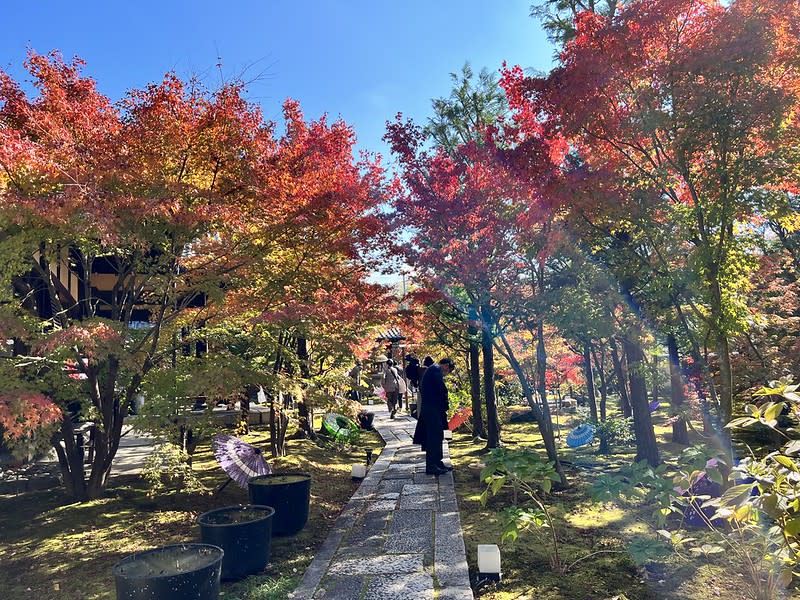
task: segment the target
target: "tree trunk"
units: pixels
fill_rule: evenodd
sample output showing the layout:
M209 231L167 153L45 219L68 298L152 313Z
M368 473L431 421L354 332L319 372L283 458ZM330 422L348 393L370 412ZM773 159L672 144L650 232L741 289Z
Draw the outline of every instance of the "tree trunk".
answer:
M719 431L723 431L723 427L732 419L732 402L733 388L729 346L727 336L723 326L723 308L721 288L716 273L719 265L712 265L710 286L711 290L711 318L713 325L719 364L719 392L718 396L719 402L718 427Z
M193 463L193 457L199 442L198 436L194 435L192 428L185 425L182 425L180 429L181 435L181 448L187 455L187 464L191 467Z
M250 400L249 395L245 394L240 397L240 411L238 432L241 434L246 434L250 432L249 424L250 406Z
M105 490L110 472L113 459L115 455L119 440L116 436L116 445L114 441L115 435L121 435L121 423L119 433L115 433L116 427L116 423L112 423L110 431L106 430L99 426L95 426L93 444L94 454L94 458L87 483L87 494L90 499L96 499L102 496Z
M673 333L667 335L667 342L670 376L671 415L681 415L683 406L685 401L683 380L682 381L677 341ZM689 444L687 426L683 416L679 416L672 426L672 442L676 443L685 444Z
M543 321L539 320L537 324L536 335L537 342L536 355L536 365L538 393L542 403L542 411L546 418L547 422L552 424L549 408L547 393L546 379L547 359L546 348L544 338Z
M592 365L591 360L591 343L589 342L584 343L583 361L584 371L586 382L587 393L590 409L590 415L593 422L598 422L598 414L595 394Z
M493 342L492 328L493 318L491 307L483 306L481 315L483 324L481 331L481 340L483 364L484 390L487 412L487 448L496 448L500 446L500 431L495 392Z
M546 378L546 363L547 359L546 348L544 337L544 324L541 319L537 324L537 351L536 355L537 363L537 376L539 389L538 390L541 403L541 422L545 426L540 426L540 430L548 457L554 464L556 470L559 475L562 485L567 486L567 481L566 476L557 454L555 443L552 417L547 399Z
M658 449L651 418L647 396L646 385L644 374L644 354L638 342L626 336L622 336L622 343L628 365L628 374L631 394L630 399L633 416L637 451L635 461L647 460L651 466L657 466L660 462Z
M652 402L656 403L660 401L659 386L658 380L659 376L658 372L659 360L657 353L653 355L652 370Z
M473 341L470 341L468 354L469 360L470 389L473 418L473 428L472 432L473 438L477 438L486 439L486 430L484 424L482 410L480 382L480 370L479 345Z
M720 410L718 427L721 432L724 426L732 420L733 376L730 355L729 343L725 334L720 331L716 347L719 361L720 377Z
M303 432L304 436L315 441L318 439L317 433L313 429L313 411L310 410L304 401L300 401L297 403L298 411L298 417L300 429Z
M484 328L482 336L483 373L484 381L484 395L486 400L487 418L487 448L496 448L500 446L500 432L496 401L494 382L494 361L492 339L490 332Z
M270 409L270 448L272 457L285 456L285 448L282 441L285 437L285 427L282 427L282 422L285 417L284 412L277 401L279 393L276 389L270 388L267 393ZM283 367L283 349L287 336L283 331L278 337L278 345L272 370L274 375L280 373Z
M118 380L119 359L111 356L106 365L107 375L100 390L100 397L98 402L101 413L100 423L93 428L94 437L93 446L94 458L87 486L89 499L100 498L105 491L112 466L113 460L119 447L125 417L140 380L132 382L122 397L115 391L115 384ZM89 382L93 379L90 373Z
M249 419L251 403L258 404L258 398L259 386L253 383L250 383L245 386L244 396L241 400L240 405L240 417L241 427L246 432L250 432L249 423Z
M273 389L269 389L266 393L270 410L269 426L270 434L270 449L272 457L275 458L279 456L279 449L277 445L278 430L278 425L276 415L276 409L275 394Z
M286 456L287 453L286 448L286 437L289 421L288 415L285 412L281 412L279 417L278 430L278 437L276 445L278 454L280 456Z
M309 406L304 395L303 399L297 402L299 424L301 429L308 438L314 441L318 440L317 434L313 428L313 406ZM297 337L297 351L301 376L307 381L311 376L309 363L310 357L307 340L304 336Z
M68 495L78 501L88 500L88 495L86 483L82 449L76 444L74 427L69 415L65 413L62 419L61 428L61 435L53 439L53 446L56 452L65 487ZM63 440L64 446L60 445Z
M605 421L607 414L607 397L608 393L607 389L605 373L605 363L604 358L605 350L603 346L600 347L600 356L598 359L598 355L594 347L592 346L591 351L592 357L596 371L600 380L600 398L599 413L601 421Z
M632 413L629 399L627 379L623 367L622 362L617 349L616 341L612 337L611 342L611 353L612 361L620 395L620 408L625 418L631 417Z
M673 300L673 307L679 319L684 336L688 341L690 345L690 355L695 362L696 376L695 380L705 382L705 387L710 397L710 402L718 411L719 407L719 401L712 376L705 356L701 350L699 342L683 310L677 300ZM708 422L708 408L709 401L706 397L706 393L702 389L702 383L697 386L699 396L701 397L703 404L706 409L704 413L704 422Z
M606 418L607 392L605 374L605 368L604 361L598 357L597 352L592 345L591 352L592 358L600 380L600 403L599 407L600 421L605 422ZM600 442L598 452L602 454L606 454L611 453L607 434L600 437ZM604 356L604 349L601 345L600 350L600 357Z
M525 372L515 355L505 336L501 333L500 338L503 342L504 356L508 361L518 378L524 395L534 416L544 443L548 459L554 463L554 467L560 477L562 486L566 486L568 482L559 458L554 436L554 430L550 413L546 403L541 406L537 402L532 388Z
M310 378L310 363L309 365L310 357L307 339L303 336L299 336L297 339L297 355L299 362L299 367L302 378L306 380Z

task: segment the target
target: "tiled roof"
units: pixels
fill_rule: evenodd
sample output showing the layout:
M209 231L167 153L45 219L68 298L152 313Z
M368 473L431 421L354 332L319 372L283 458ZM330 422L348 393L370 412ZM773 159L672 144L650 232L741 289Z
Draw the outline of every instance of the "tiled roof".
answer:
M386 330L381 332L377 338L376 341L398 341L406 339L398 328L390 328Z

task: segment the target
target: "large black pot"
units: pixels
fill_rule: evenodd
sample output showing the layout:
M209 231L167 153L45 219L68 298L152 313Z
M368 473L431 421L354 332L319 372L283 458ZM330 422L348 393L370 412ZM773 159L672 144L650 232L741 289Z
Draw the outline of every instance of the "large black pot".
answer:
M202 543L218 546L224 550L224 558L222 564L222 580L238 579L247 575L262 571L268 562L270 557L273 516L275 512L272 507L261 505L239 505L221 508L204 513L198 517L197 521L200 526Z
M259 476L249 480L248 489L251 503L259 505L266 505L274 508L275 512L272 522L272 531L274 535L292 535L302 530L308 520L310 496L311 475L302 473L275 473L267 475Z
M116 564L113 568L118 600L217 600L219 596L221 569L224 553L221 548L212 545L191 543L166 546L128 556Z

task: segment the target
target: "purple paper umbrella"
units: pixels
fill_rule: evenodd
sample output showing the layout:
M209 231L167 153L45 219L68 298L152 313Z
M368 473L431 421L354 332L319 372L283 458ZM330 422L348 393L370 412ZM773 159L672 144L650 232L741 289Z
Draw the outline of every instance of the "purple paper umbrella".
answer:
M215 457L226 474L242 488L247 489L250 478L271 473L271 469L259 449L233 436L225 434L217 434L213 440L213 446Z

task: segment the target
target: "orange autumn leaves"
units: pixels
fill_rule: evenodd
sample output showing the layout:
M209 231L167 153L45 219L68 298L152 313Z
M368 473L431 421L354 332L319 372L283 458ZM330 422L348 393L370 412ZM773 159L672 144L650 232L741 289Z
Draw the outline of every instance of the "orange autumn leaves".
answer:
M163 316L171 320L176 312L205 311L204 317L224 319L256 314L271 322L301 321L327 326L332 321L362 322L375 317L385 290L366 281L375 260L367 251L387 238L380 208L388 191L381 166L369 157L353 158L355 135L344 121L306 120L297 101L284 102L282 135L245 96L244 84L236 80L209 91L199 80L183 80L173 73L114 102L100 93L79 59L65 61L57 51L44 56L31 51L26 64L37 91L31 95L7 73L0 71L0 229L20 234L21 256L35 252L37 235L47 246L76 248L96 256L118 256L117 264L150 265L151 273L137 272L119 282L141 278L141 298L153 306L172 306ZM74 318L62 332L48 335L46 343L33 346L44 355L80 345L95 334L90 324ZM14 403L3 396L4 409L11 420L41 404L40 397ZM201 295L208 299L202 310L182 305L181 299ZM153 362L139 355L128 362L133 372ZM44 420L58 418L56 412L38 411Z

